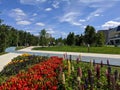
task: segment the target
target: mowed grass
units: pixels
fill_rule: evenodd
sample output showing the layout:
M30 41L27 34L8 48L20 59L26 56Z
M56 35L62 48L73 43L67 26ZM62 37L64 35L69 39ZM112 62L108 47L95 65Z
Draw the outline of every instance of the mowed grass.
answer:
M38 50L51 51L59 51L72 52L81 52L88 53L88 47L76 46L56 46L52 47L36 47L32 49L34 50ZM105 46L103 47L90 47L89 49L89 53L96 53L109 54L120 54L120 47L109 47Z
M18 46L18 48L17 46L15 50L18 50L26 48L28 46Z
M7 54L7 52L1 52L0 55Z

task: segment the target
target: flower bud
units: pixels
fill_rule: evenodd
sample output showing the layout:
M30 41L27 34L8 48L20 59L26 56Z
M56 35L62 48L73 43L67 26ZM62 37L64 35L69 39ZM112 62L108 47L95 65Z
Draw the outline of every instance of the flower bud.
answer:
M103 61L101 59L101 67L103 67Z
M82 77L82 69L78 67L77 74L77 76Z
M77 78L77 81L81 82L81 79L79 75Z
M90 69L88 69L88 79L90 83L91 81L91 79L92 73Z
M74 72L74 66L72 64L72 72Z
M68 61L68 75L72 74L71 73L71 64L69 60Z
M80 59L78 57L76 60L76 63L79 63Z
M90 66L93 66L93 62L94 61L90 60Z
M85 78L85 82L84 86L85 90L87 90L88 86L88 80L89 79Z
M110 85L110 73L108 72L108 68L106 71L106 74L108 85Z
M63 71L62 76L62 83L65 84L65 75Z
M98 80L100 77L100 67L97 63L96 69L95 67L96 71L96 76Z

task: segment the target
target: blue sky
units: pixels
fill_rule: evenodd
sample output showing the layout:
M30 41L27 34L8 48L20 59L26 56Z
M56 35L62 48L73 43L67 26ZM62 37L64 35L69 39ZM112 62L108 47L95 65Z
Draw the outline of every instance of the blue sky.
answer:
M73 32L76 34L80 34L84 32L84 27L85 29L86 25L90 25L94 26L96 30L105 29L106 29L120 25L120 4L120 0L0 0L0 9L1 13L0 15L0 19L3 19L5 24L10 25L14 27L19 30L24 30L31 33L35 35L38 35L40 31L41 30L45 28L46 29L48 33L52 34L52 36L57 38L60 37L66 37L66 36L69 32Z

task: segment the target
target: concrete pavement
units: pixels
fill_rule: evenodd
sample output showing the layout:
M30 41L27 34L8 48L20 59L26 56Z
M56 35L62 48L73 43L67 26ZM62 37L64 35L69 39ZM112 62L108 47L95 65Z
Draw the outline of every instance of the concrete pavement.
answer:
M35 46L31 46L33 47L26 48L23 50L21 50L21 53L24 52L36 55L47 56L58 56L63 57L63 54L67 53L67 55L72 55L72 59L75 60L76 60L76 57L77 59L80 54L82 57L81 56L82 60L82 61L89 62L89 61L94 59L95 61L96 59L96 63L100 63L102 59L103 61L103 63L106 64L107 60L109 60L111 65L113 65L120 66L120 55L116 54L117 55L113 54L104 54L90 53L84 53L70 52L65 52L51 51L43 51L39 50L41 51L34 50L30 50Z
M2 70L4 66L8 64L11 60L12 59L15 57L16 57L21 54L17 53L6 53L8 54L1 55L0 58L0 72Z

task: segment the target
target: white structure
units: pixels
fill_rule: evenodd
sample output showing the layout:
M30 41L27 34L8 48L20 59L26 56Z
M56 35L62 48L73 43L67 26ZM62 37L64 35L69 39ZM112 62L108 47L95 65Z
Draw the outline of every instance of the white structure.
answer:
M103 32L105 36L105 38L106 44L111 45L120 45L120 26L114 28L110 28L109 30L100 30L97 32Z

